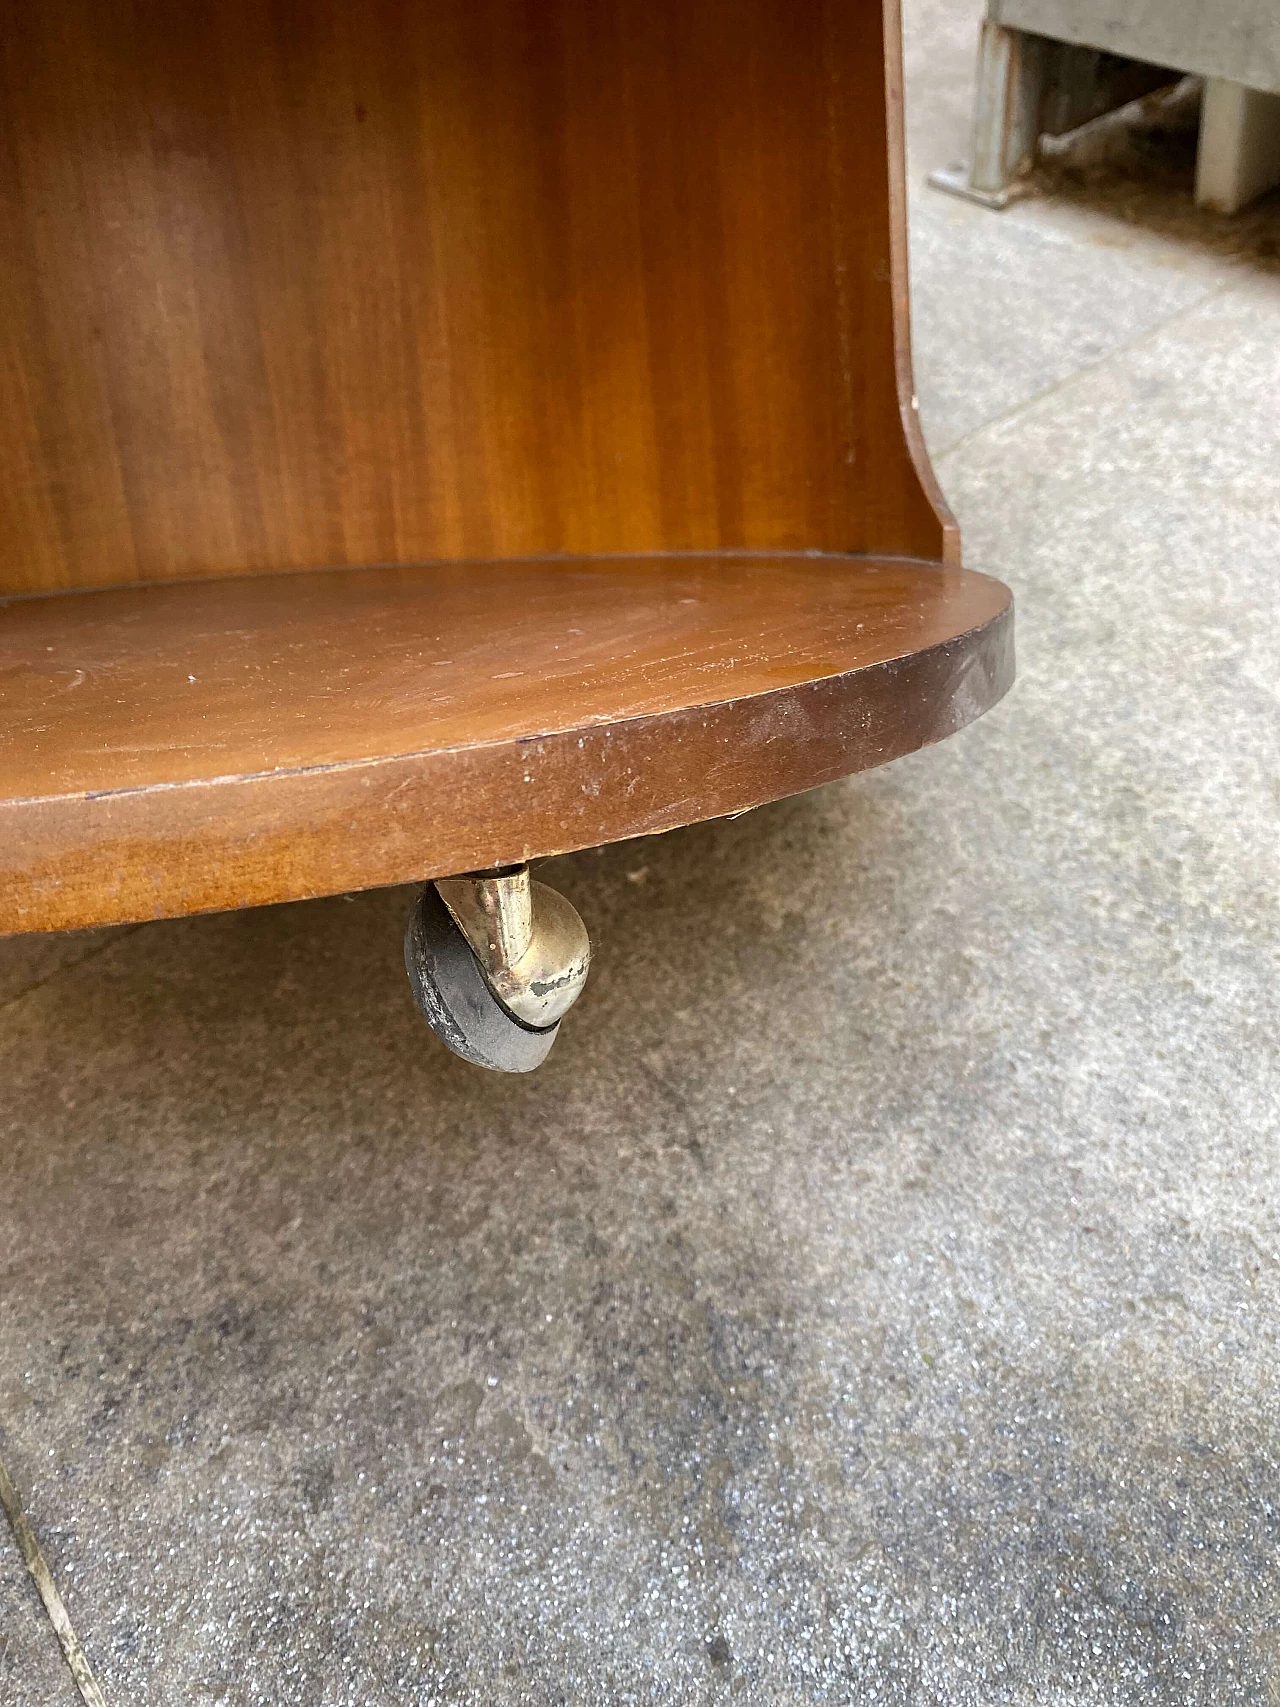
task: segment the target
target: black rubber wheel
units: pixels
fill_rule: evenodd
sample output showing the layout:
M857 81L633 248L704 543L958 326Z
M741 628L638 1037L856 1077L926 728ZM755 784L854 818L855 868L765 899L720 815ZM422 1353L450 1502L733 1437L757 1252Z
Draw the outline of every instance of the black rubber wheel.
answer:
M410 913L404 940L405 963L416 1003L434 1032L451 1051L472 1063L498 1071L514 1073L533 1071L547 1057L558 1031L558 1024L539 1030L524 1025L510 1014L489 988L476 957L434 887L429 883L421 892Z

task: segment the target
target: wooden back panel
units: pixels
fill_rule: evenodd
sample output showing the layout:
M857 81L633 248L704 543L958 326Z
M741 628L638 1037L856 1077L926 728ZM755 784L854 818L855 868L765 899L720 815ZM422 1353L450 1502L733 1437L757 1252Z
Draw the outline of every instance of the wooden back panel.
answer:
M19 591L334 565L609 552L797 548L953 557L955 544L897 390L907 368L896 100L886 101L885 26L877 0L222 0L198 7L186 0L0 0L0 590Z

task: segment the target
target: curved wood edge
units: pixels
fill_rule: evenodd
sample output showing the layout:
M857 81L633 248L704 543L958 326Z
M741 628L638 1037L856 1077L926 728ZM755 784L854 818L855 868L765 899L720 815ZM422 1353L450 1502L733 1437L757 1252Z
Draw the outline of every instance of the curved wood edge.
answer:
M924 495L941 525L941 561L950 566L961 565L961 539L958 523L942 492L924 440L914 377L910 306L902 18L900 0L883 0L890 261L893 305L895 362L899 412L905 445Z
M43 931L151 920L387 886L582 849L737 813L899 757L953 734L998 702L1014 680L1012 596L986 624L920 651L825 678L733 700L513 741L295 771L270 778L160 786L126 793L11 803L0 809L0 933Z

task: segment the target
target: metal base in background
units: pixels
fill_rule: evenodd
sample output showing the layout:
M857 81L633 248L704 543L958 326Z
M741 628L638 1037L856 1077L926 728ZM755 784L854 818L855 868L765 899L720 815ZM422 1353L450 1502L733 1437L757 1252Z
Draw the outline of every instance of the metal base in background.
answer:
M997 191L975 187L970 180L970 168L966 161L946 168L936 169L928 174L928 185L990 209L1001 210L1029 193L1033 186L1029 178L1017 179Z
M1043 138L1080 134L1178 84L1178 72L1204 78L1195 196L1198 206L1232 215L1280 182L1280 89L1275 83L1274 47L1280 43L1275 0L1251 0L1259 12L1255 24L1235 18L1208 61L1198 59L1195 44L1200 41L1201 0L1178 0L1125 19L1124 9L1095 0L1085 9L1101 10L1090 26L1115 47L1091 47L1059 36L1079 33L1081 0L991 0L981 26L968 162L929 173L930 185L996 211L1030 191L1029 176ZM1236 81L1222 74L1223 64L1240 67Z
M970 140L969 162L930 173L930 184L991 209L1002 209L1024 192L1041 128L1052 43L1020 31L1003 28L987 18L982 22Z
M1280 94L1253 89L1221 78L1206 78L1197 155L1195 199L1198 206L1232 216L1280 182Z
M1034 190L1032 175L1042 137L1066 135L1168 82L1171 74L1162 69L998 23L988 15L981 27L968 162L931 172L930 185L990 209L1000 210Z

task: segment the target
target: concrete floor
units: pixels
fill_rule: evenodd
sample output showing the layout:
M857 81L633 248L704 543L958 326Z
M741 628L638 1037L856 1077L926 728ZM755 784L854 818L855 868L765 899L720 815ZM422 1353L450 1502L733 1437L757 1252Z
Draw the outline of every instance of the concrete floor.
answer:
M742 819L560 862L555 877L591 924L599 955L589 991L544 1069L527 1081L487 1076L444 1054L414 1015L399 962L402 892L76 938L0 943L0 1446L112 1705L529 1703L1258 1704L1280 1702L1280 918L1280 593L1280 278L1200 245L1150 234L1078 199L989 214L921 187L964 146L976 5L916 0L907 16L918 379L926 427L973 564L1009 580L1019 597L1020 684L998 711L941 748ZM0 1528L0 1701L19 1707L76 1700L49 1626Z

